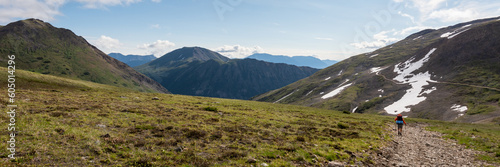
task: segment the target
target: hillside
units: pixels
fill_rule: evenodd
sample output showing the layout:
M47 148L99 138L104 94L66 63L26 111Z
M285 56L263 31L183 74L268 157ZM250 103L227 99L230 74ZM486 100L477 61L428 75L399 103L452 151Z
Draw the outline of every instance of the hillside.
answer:
M118 53L110 53L108 55L132 67L138 66L149 62L157 58L153 55L125 55Z
M167 93L168 91L155 81L137 72L127 65L115 59L110 57L95 47L91 45L83 38L74 34L73 32L67 29L54 27L50 24L36 19L28 19L11 23L3 27L0 27L0 54L5 55L15 55L16 69L21 69L35 72L45 74L89 81L148 92L160 92ZM7 64L7 56L1 56L0 63Z
M500 116L500 66L497 66L500 62L500 22L498 18L492 18L463 23L435 30L425 30L411 35L396 43L366 54L357 55L324 69L305 79L301 80L282 88L257 96L253 100L301 105L359 113L401 114L412 117L467 122L489 122Z
M248 99L254 96L277 88L282 87L313 74L317 69L306 67L300 67L289 65L272 63L250 59L236 59L232 60L217 53L200 47L185 47L173 51L153 61L134 68L138 71L148 76L157 81L170 91L175 94L240 99Z
M1 155L0 166L127 166L181 166L185 165L198 166L236 166L266 163L270 165L318 165L333 161L347 161L351 159L351 154L361 155L360 150L369 150L382 147L384 142L389 139L382 127L391 119L364 115L351 116L340 112L305 107L248 101L153 93L141 93L92 82L63 78L18 70L15 72L17 78L16 82L17 128L16 143L16 160L10 163L5 150ZM0 95L2 105L7 105L7 93ZM7 125L8 115L2 114L1 124ZM0 140L8 142L8 135L0 135ZM370 163L368 159L359 157L356 161ZM7 148L7 143L2 141L0 148ZM0 77L7 77L7 73L0 73ZM2 80L0 84L6 85L7 80ZM0 130L7 134L7 127ZM0 66L0 70L8 70Z
M313 68L322 69L337 63L337 61L331 60L321 60L317 58L310 56L293 56L293 57L278 55L274 55L262 53L257 53L246 57L248 58L260 60L268 62L277 63L283 63L291 65L300 66L305 66Z
M16 95L15 99L16 111L16 160L9 160L7 150L1 153L0 166L250 166L323 166L329 164L353 164L364 166L399 163L393 148L395 141L400 141L389 128L393 118L368 114L356 114L299 106L248 101L153 93L144 93L92 82L70 79L20 70L16 70ZM461 124L410 119L406 121L413 126L427 124L432 130L445 132L445 137L481 151L472 151L459 146L448 144L443 146L447 151L445 156L473 152L474 156L457 155L460 161L449 161L448 165L460 163L474 166L485 163L476 160L486 160L492 163L500 163L500 148L496 147L500 141L500 126ZM419 135L420 138L432 138L433 141L415 142L417 150L425 151L440 148L438 135ZM0 140L9 141L9 130L3 127ZM0 124L7 125L10 120L8 114L1 114ZM10 104L6 93L0 95L0 104L5 105ZM429 158L421 164L427 163L436 164L443 158ZM7 149L8 142L1 142L0 148ZM7 73L0 73L0 78L7 78ZM419 152L420 157L425 159L425 152ZM0 84L7 85L7 80L0 80ZM408 162L416 157L409 155ZM3 66L0 70L7 71ZM409 139L416 136L408 135Z

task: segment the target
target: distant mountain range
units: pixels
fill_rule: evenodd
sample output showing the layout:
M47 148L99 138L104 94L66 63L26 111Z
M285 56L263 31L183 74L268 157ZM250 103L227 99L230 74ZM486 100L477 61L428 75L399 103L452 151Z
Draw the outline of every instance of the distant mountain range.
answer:
M132 67L138 66L149 62L157 58L153 55L124 55L120 53L110 53L108 55Z
M302 105L351 112L361 113L402 114L407 116L414 117L452 121L471 122L500 121L500 17L473 21L439 29L428 29L413 34L398 42L369 53L357 55L342 61L322 70L307 78L270 92L257 96L254 100L270 102Z
M15 63L16 69L21 69L34 72L88 81L132 89L142 91L168 93L167 90L155 81L136 71L127 65L107 55L87 42L83 37L75 35L73 32L67 29L54 27L50 24L37 19L29 19L15 22L14 22L0 28L0 55L8 55L12 54L16 56ZM7 56L0 56L0 63L7 64Z
M248 58L260 60L268 62L277 63L282 63L299 66L306 66L319 69L323 69L336 63L338 62L334 60L321 60L312 56L294 56L292 57L280 55L274 55L263 53L257 53L246 57Z
M135 67L136 70L156 80L173 93L178 94L214 97L242 99L248 99L256 95L285 86L310 75L319 70L308 67L299 67L292 65L271 63L253 59L230 59L210 50L199 47L185 47L173 51L157 59L143 65Z

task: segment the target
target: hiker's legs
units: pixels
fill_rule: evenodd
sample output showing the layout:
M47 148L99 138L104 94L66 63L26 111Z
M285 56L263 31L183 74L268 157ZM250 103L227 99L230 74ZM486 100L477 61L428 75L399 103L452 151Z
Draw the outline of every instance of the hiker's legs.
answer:
M402 135L402 130L403 124L398 124L398 135Z

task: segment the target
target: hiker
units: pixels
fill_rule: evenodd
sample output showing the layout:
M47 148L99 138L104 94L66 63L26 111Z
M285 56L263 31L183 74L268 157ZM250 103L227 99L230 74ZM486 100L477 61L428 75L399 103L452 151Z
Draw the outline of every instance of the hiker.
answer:
M395 119L396 123L398 127L398 135L402 135L402 132L403 124L406 125L406 122L404 120L402 115L400 114L399 113Z

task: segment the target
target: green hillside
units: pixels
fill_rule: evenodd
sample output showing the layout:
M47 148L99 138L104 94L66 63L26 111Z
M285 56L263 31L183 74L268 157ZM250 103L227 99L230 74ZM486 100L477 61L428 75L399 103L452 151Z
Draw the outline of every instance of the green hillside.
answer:
M29 19L15 22L0 28L0 56L0 63L6 64L7 60L7 55L15 55L16 69L21 69L38 73L84 80L147 92L162 92L167 93L168 91L155 81L137 72L125 64L115 59L110 57L95 47L89 44L83 37L75 35L73 32L67 29L54 27L50 24L36 19Z
M185 47L170 52L159 58L140 66L133 67L138 71L155 80L161 84L170 91L175 94L238 99L249 99L254 96L265 92L285 86L298 80L309 76L319 70L308 67L300 67L279 63L272 63L250 59L229 59L216 52L204 48L196 47Z
M359 161L371 163L364 155L380 147L390 138L383 129L389 118L357 114L344 114L340 112L288 105L278 105L258 102L150 93L129 92L124 89L83 81L78 81L17 70L16 74L17 78L16 96L18 108L16 126L18 130L16 164L23 165L57 165L72 166L105 165L156 165L175 166L182 165L205 166L209 164L217 166L238 166L248 164L248 159L255 159L259 163L265 162L274 165L316 165L334 160L343 161ZM1 114L0 124L7 124L7 115ZM8 104L6 94L2 94L2 105ZM3 158L2 166L13 163ZM1 135L0 140L7 141L9 135ZM3 128L1 134L8 134L7 128ZM1 142L0 148L6 148L6 142ZM0 78L7 78L6 73L1 73ZM3 152L1 157L7 157L7 152ZM354 152L358 157L352 158ZM155 96L160 100L152 100Z
M368 114L347 114L342 112L290 105L265 103L261 102L150 93L132 92L126 89L84 81L75 80L16 70L16 103L17 107L16 120L16 160L9 160L7 151L1 152L0 166L187 166L239 166L258 165L265 163L271 166L318 166L333 161L355 164L374 164L372 160L379 150L391 143L393 133L386 130L387 125L393 122L393 118ZM500 148L495 147L500 141L500 126L486 126L450 123L409 119L408 123L425 122L438 125L432 129L449 133L448 138L462 141L470 147L488 152L477 158L499 162ZM0 114L0 124L7 125L10 117L6 114ZM9 105L6 92L0 96L2 105ZM9 141L8 135L1 135L0 141ZM6 150L7 142L1 142L0 149ZM0 131L3 134L11 133L3 127ZM7 78L7 73L0 73L0 78ZM0 80L0 85L6 85L7 80ZM0 68L3 72L8 69Z
M390 45L365 54L356 55L317 72L309 77L275 90L256 96L253 100L315 107L327 109L361 113L393 114L397 111L408 117L475 123L492 121L500 116L500 54L500 44L498 40L500 36L500 23L498 17L473 21L433 30L429 29L415 33L402 40ZM467 107L466 111L457 111L452 106L458 106ZM329 92L334 92L340 90L333 96L326 96ZM395 105L397 109L388 108ZM339 90L344 85L345 89ZM409 69L406 73L400 73ZM412 95L410 92L417 92ZM418 87L414 84L418 82Z

